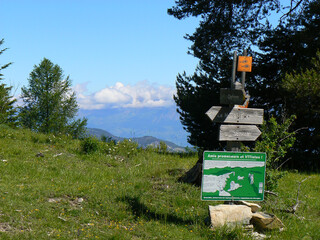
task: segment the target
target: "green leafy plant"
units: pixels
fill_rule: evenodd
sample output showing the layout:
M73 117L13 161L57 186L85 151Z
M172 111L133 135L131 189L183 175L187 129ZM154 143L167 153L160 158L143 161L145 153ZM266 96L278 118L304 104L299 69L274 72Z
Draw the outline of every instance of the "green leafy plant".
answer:
M276 119L272 116L266 123L265 121L261 128L262 131L261 140L256 142L254 149L255 152L266 152L267 157L266 168L266 188L269 190L274 190L277 186L278 180L283 176L283 172L280 173L278 170L289 159L285 159L287 153L290 148L292 148L295 141L296 140L295 135L296 132L290 132L289 129L291 125L296 118L293 114L290 118L286 119L283 123L279 124Z
M293 147L293 145L296 139L295 136L295 132L290 132L289 129L291 125L296 118L297 117L293 115L287 119L281 124L278 123L276 119L272 117L266 122L262 125L261 129L262 133L261 136L261 140L256 142L254 149L254 151L259 152L266 152L267 156L267 168L276 169L280 167L284 163L284 159L288 150Z
M80 145L81 147L81 151L86 154L89 154L97 152L100 148L100 141L95 137L90 136L90 137L85 138L81 141Z
M168 152L168 148L165 142L164 141L160 141L159 145L158 146L158 152L161 153L167 153Z

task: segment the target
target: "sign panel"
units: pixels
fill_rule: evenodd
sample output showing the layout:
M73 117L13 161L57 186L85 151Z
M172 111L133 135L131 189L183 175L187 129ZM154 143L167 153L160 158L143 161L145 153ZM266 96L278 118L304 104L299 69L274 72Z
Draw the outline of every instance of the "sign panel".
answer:
M249 124L262 124L263 122L263 109L247 108L238 108L236 107L232 108L217 106L212 106L206 113L206 114L213 122L224 123L228 123Z
M261 134L261 132L256 125L222 125L220 126L219 135L219 141L255 141Z
M235 89L221 88L220 91L220 104L231 104L242 105L244 102L245 98L243 90L239 89Z
M252 57L244 56L239 56L238 59L238 66L237 70L243 72L251 72L252 66Z
M266 153L244 152L219 152L205 151L203 157L203 170L201 192L201 200L225 200L238 201L242 200L257 201L262 201L264 198L265 174L266 160Z

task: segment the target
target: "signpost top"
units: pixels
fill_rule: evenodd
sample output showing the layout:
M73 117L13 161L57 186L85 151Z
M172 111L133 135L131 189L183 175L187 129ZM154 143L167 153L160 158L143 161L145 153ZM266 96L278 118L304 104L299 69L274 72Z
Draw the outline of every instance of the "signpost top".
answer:
M241 72L251 72L252 66L252 57L246 56L239 56L238 59L238 66L237 70Z

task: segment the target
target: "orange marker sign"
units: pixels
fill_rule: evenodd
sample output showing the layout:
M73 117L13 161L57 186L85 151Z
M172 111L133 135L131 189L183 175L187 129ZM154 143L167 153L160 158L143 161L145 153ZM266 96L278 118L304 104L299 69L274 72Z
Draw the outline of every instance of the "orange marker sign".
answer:
M252 66L252 57L244 56L239 56L238 59L238 64L237 71L244 72L251 72Z

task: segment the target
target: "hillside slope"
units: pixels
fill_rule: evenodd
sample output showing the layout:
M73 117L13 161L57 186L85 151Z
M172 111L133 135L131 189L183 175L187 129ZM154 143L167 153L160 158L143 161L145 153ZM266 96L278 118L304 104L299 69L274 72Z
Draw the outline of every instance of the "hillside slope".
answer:
M197 160L197 156L191 156L180 154L165 154L146 149L137 148L137 144L125 140L119 143L88 142L72 139L68 137L33 133L28 130L14 130L0 124L0 239L132 239L190 239L194 240L221 239L254 239L241 229L221 229L211 230L204 220L208 217L208 205L214 205L222 202L205 202L200 200L200 188L184 183L178 182L178 178L193 166ZM261 204L264 210L276 214L287 227L283 232L275 231L265 233L272 239L320 239L319 225L320 203L319 196L320 174L288 173L279 183L278 197L270 195ZM298 191L299 205L296 215L284 211L296 203ZM87 144L98 147L89 154L84 154L83 147Z

